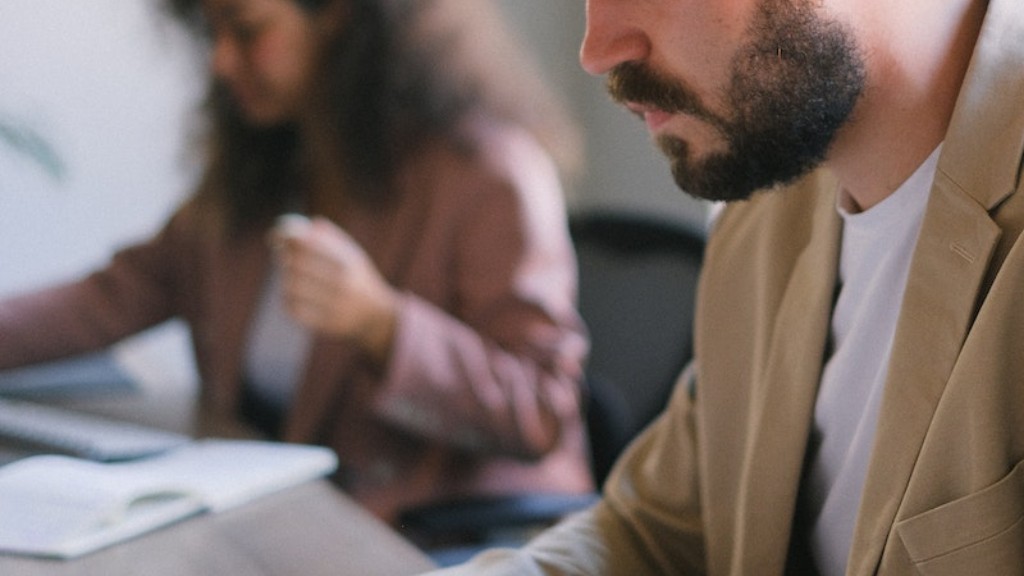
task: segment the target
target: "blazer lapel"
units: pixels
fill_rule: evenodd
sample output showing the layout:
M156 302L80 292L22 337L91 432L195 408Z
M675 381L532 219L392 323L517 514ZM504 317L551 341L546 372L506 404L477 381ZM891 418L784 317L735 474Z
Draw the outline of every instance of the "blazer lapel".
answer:
M815 226L811 239L798 260L782 301L773 329L769 354L762 383L755 393L751 441L746 453L739 509L744 515L740 534L735 542L735 566L740 574L781 574L785 567L792 521L817 390L828 338L829 320L834 296L841 224L835 210L833 194L826 194L814 215Z
M346 374L350 377L357 360L352 346L343 341L321 337L314 340L303 375L298 384L293 405L286 418L282 434L283 439L290 442L309 443L317 441L337 404L338 395L343 392Z
M853 543L848 574L875 574L888 539L895 538L892 529L932 418L971 326L1001 232L989 213L1011 194L1019 181L1024 137L1024 118L1018 96L1024 88L1024 75L1019 72L1024 53L1024 30L1019 29L1024 5L1017 0L995 0L990 3L979 41L947 134L921 234L916 247L892 353L887 383ZM1001 87L997 95L992 92L993 85Z
M269 253L259 236L253 235L231 242L213 258L211 301L209 322L218 341L206 343L210 349L217 350L217 354L212 354L208 388L212 394L214 403L220 408L233 411L237 403L241 388L241 368L251 320L264 286L270 262Z
M851 563L847 574L873 574L914 468L916 458L973 318L975 304L1000 232L983 208L961 193L947 180L940 176L936 181L913 261L892 351L886 387L880 411L873 454L869 467L851 551Z

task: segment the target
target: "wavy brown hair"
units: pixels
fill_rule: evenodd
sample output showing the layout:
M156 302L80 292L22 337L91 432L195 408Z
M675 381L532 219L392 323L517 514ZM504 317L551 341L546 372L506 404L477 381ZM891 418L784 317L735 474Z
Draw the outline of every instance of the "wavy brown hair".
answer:
M529 60L502 26L496 10L481 0L291 0L314 14L344 1L345 23L324 49L318 102L326 102L324 120L332 128L349 183L346 194L361 202L376 203L395 193L390 182L404 162L426 140L440 138L455 140L471 152L473 143L460 140L458 127L464 117L479 111L526 126L547 147L567 175L577 170L580 158L578 133L558 99L541 81ZM263 223L295 205L302 185L302 144L297 126L254 127L243 120L223 88L212 80L207 100L209 163L201 191L225 211L230 228L238 230ZM206 34L199 0L166 0L171 12L199 35Z

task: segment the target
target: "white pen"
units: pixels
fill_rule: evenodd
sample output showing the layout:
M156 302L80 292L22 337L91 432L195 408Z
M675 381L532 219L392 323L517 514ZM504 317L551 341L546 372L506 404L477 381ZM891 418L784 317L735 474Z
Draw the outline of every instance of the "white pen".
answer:
M274 231L276 235L283 239L292 238L302 235L311 224L310 219L302 214L294 213L287 213L279 216L276 220Z

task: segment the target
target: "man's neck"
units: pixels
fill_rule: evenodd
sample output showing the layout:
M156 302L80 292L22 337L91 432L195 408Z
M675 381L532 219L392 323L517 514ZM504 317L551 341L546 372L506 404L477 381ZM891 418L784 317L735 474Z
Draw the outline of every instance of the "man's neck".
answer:
M829 154L828 165L836 174L859 209L866 210L892 194L917 168L944 139L973 50L988 0L956 0L939 8L926 2L892 3L888 6L914 5L910 10L919 10L918 18L904 14L891 18L891 22L903 23L899 27L874 21L863 25L868 72L865 92L850 121L840 132Z

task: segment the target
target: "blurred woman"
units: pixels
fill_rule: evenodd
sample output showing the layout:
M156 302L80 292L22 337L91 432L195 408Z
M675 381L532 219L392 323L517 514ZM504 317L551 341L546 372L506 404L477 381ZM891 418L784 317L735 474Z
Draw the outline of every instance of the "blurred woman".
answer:
M207 45L211 78L204 149L208 164L198 190L150 241L119 251L107 267L75 282L0 302L0 368L21 365L97 349L172 317L184 317L190 328L206 404L240 416L282 440L325 444L335 449L341 463L336 479L349 494L389 522L405 507L456 497L494 495L526 489L578 493L592 488L586 465L578 386L587 343L575 307L575 261L567 233L559 167L568 168L577 156L571 126L504 36L487 3L395 0L170 0L170 8ZM309 215L283 227L274 224L286 212Z

